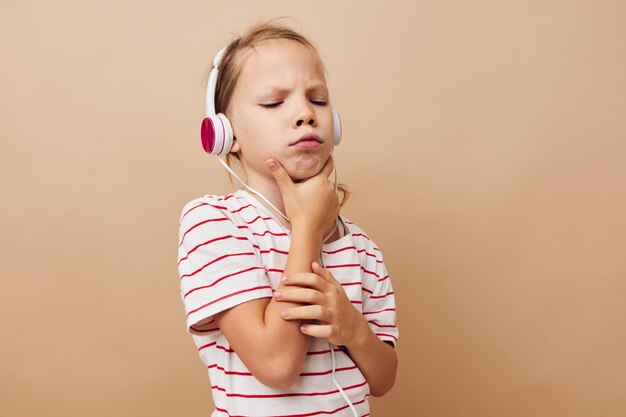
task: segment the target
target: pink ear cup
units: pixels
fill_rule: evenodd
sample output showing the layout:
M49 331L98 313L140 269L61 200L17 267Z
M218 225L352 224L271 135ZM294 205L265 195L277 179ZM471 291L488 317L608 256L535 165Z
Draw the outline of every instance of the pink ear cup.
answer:
M202 122L201 129L201 140L203 148L209 154L223 155L228 153L231 149L233 138L232 128L227 118L223 114L219 113L220 114L207 116Z
M342 131L341 120L339 115L338 112L337 112L333 110L333 128L334 146L338 146L341 141Z

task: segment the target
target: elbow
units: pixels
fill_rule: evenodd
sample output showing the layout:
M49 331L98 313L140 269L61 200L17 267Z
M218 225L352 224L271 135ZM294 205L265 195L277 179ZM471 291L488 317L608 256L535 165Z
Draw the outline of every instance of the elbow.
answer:
M388 366L389 373L385 377L378 380L376 384L370 384L370 395L374 397L381 397L385 395L394 387L396 379L397 373L398 363L397 356L394 351L392 358L392 362Z
M383 387L377 387L375 390L373 389L370 390L370 395L377 398L381 397L385 395L393 388L395 381L392 382L392 383L387 386Z
M257 380L267 387L282 390L288 390L298 381L303 363L303 361L289 361L284 358L277 357L277 359L265 361L262 368L253 373Z

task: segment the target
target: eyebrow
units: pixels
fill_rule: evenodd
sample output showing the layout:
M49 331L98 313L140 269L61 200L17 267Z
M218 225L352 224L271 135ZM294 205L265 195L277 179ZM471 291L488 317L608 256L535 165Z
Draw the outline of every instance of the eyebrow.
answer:
M268 87L261 88L260 91L262 94L275 93L287 93L291 89L278 86L266 86ZM307 92L316 91L321 91L327 93L328 89L325 84L319 83L311 86L307 88Z

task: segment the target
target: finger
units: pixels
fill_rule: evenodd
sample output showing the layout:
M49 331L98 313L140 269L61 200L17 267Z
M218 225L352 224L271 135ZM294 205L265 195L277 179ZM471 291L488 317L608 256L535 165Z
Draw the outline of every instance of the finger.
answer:
M284 288L274 291L274 298L278 301L287 301L299 303L316 304L325 305L325 296L320 292L310 288L296 287L291 288Z
M300 326L301 332L310 336L321 338L328 338L332 336L332 329L331 325L327 324L320 325L310 324L304 324Z
M281 192L288 189L293 186L293 181L289 175L279 162L273 159L269 159L266 163L266 165L271 172L280 188Z
M317 275L323 278L328 281L333 282L338 282L330 272L319 264L318 262L313 262L312 265L312 271Z
M282 317L286 320L319 320L325 323L331 323L331 313L326 307L318 305L308 305L306 306L296 307L289 309L285 309L281 310Z
M318 175L323 176L326 178L328 178L333 170L334 166L334 163L332 155L329 155L329 157L324 166Z
M283 275L282 282L287 285L296 286L309 287L319 291L324 292L328 283L327 283L326 279L320 276L313 273L295 273L297 274Z

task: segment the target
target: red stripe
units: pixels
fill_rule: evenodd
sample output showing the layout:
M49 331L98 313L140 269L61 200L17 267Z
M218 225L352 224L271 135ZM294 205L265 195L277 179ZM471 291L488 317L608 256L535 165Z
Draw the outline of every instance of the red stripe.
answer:
M366 270L365 268L361 267L361 270L365 273L373 275L377 277L377 278L381 278L379 277L381 276L376 273L372 271Z
M191 253L192 253L200 247L211 243L225 239L232 238L239 240L249 240L245 237L239 237L231 235L225 235L227 236L223 236L209 240L199 244L190 250L185 257L180 259L178 263L179 266L181 262L187 259Z
M271 248L267 250L260 250L260 253L266 253L275 252L281 254L288 255L289 253L288 251L284 251L272 248Z
M210 206L216 208L220 210L227 210L231 213L237 213L244 209L252 206L252 204L249 204L245 206L243 206L235 210L232 210L225 206L220 206L203 202L193 207L187 211L182 215L180 220L179 225L187 214L193 210L197 208L205 205Z
M377 322L372 320L367 322L370 323L380 328L397 328L397 326L395 325L382 325L378 323Z
M318 376L332 374L332 368L331 370L318 372L311 372L301 373L300 376ZM357 368L356 364L355 366L340 368L336 368L334 372L338 372L352 370Z
M242 256L254 256L256 255L252 252L245 252L241 253L227 254L214 259L204 265L195 271L191 273L182 275L180 278L182 281L182 279L187 277L192 276L201 271L205 268L212 264L221 260L229 257Z
M334 254L350 249L356 250L358 252L356 253L361 253L365 252L365 255L368 256L375 258L377 263L383 263L383 261L378 260L376 256L376 255L367 252L366 249L358 249L354 246L349 246L342 248L332 251L322 251L323 253L328 254Z
M219 370L223 371L224 374L229 375L248 376L254 376L252 373L248 372L227 371L222 367L221 367L216 364L213 364L206 367L209 369L215 368Z
M252 207L252 204L248 204L248 205L243 206L235 210L231 211L233 213L237 213L246 208Z
M328 254L333 254L350 249L352 249L356 250L357 248L354 246L349 246L342 248L332 251L322 251L323 253Z
M215 285L225 279L244 273L254 270L265 269L262 267L252 267L246 269L229 274L226 275L221 277L215 281L208 285L195 288L192 289L185 293L183 299L185 298L191 293L197 290L209 288Z
M386 277L380 278L379 277L378 282L381 282L389 278L389 275L384 276Z
M316 416L322 414L328 414L326 415L334 414L349 407L349 405L347 404L334 410L328 411L319 411L302 414L279 415L275 415L272 417L309 417ZM227 410L216 406L215 409L220 412L225 413L230 417L247 417L249 416L237 415L233 415L229 414ZM369 395L370 394L366 394L363 400L358 401L353 403L353 405L358 405L364 403ZM370 413L367 413L359 417L366 417L370 416Z
M325 266L326 269L350 267L358 267L365 273L373 275L377 277L381 277L376 273L368 270L359 264L339 264L337 265L329 265Z
M280 398L291 397L306 396L310 397L325 396L334 394L340 392L337 390L322 392L294 393L272 394L249 394L233 393L229 393L223 388L214 384L211 388L220 391L224 392L227 397L254 398ZM362 383L342 388L345 391L361 387L367 384L365 380Z
M196 312L211 305L228 298L244 293L257 290L268 289L272 290L273 289L269 286L260 286L256 287L250 288L247 289L238 291L221 297L203 305L187 313L187 317Z
M235 353L235 351L234 350L220 345L216 345L216 348L222 350L227 353Z
M361 265L359 264L339 264L337 265L326 265L325 268L328 269L334 268L351 267L361 267Z
M375 335L380 336L384 336L393 338L396 342L397 344L397 339L394 335L383 333L375 333Z
M380 311L365 312L361 313L364 315L375 314L387 311L396 311L396 309L394 308L386 308L388 309L378 310Z
M348 286L359 285L362 287L362 291L364 291L370 294L373 294L373 291L367 288L363 287L363 286L362 282L349 282L347 283L340 283L342 287Z
M201 203L193 207L186 212L182 215L180 220L179 225L187 214L197 208L202 206L207 205L216 208L220 210L227 210L228 208L224 206L219 206L211 204L204 202Z
M252 232L252 235L262 237L268 234L275 236L288 236L288 234L286 233L277 233L267 230L262 233L256 233ZM248 226L244 225L238 225L236 226L240 229L246 229L250 230L250 228Z
M223 372L224 374L229 375L249 376L253 377L254 375L250 372L227 371L222 367L216 364L214 364L207 366L208 369L212 369L214 368ZM332 373L332 368L331 370L318 372L308 372L300 373L299 376L318 376L327 375ZM353 370L357 368L355 364L355 366L340 368L335 369L335 372L340 372L344 371Z
M216 345L216 341L209 343L199 347L196 349L199 351L206 348Z
M206 348L215 345L217 349L223 350L224 352L231 353L236 352L232 349L225 347L226 346L217 345L216 346L216 342L213 342L206 345L201 346L198 350ZM311 351L307 352L307 355L312 355L327 354L331 353L329 349L325 350L317 351ZM343 350L340 348L334 348L333 350L336 352L340 352Z
M259 215L259 216L250 221L245 221L247 220L241 219L247 224L251 224L258 220L258 219L267 220L272 220L272 218L270 217L263 217Z
M390 295L392 295L395 293L392 291L390 292L386 293L388 294L373 296L375 295L370 296L370 299L379 299L384 298Z
M284 271L283 269L269 268L267 270L268 274L270 272L283 273Z
M376 256L376 255L368 253L365 249L364 249L356 251L359 253L365 252L366 255L371 257L375 258L376 263L382 264L384 262L382 261L377 259Z
M209 222L220 221L228 221L229 219L225 217L223 218L209 219L198 223L193 226L183 234L179 247L182 246L185 237L190 231L199 226L200 226Z

